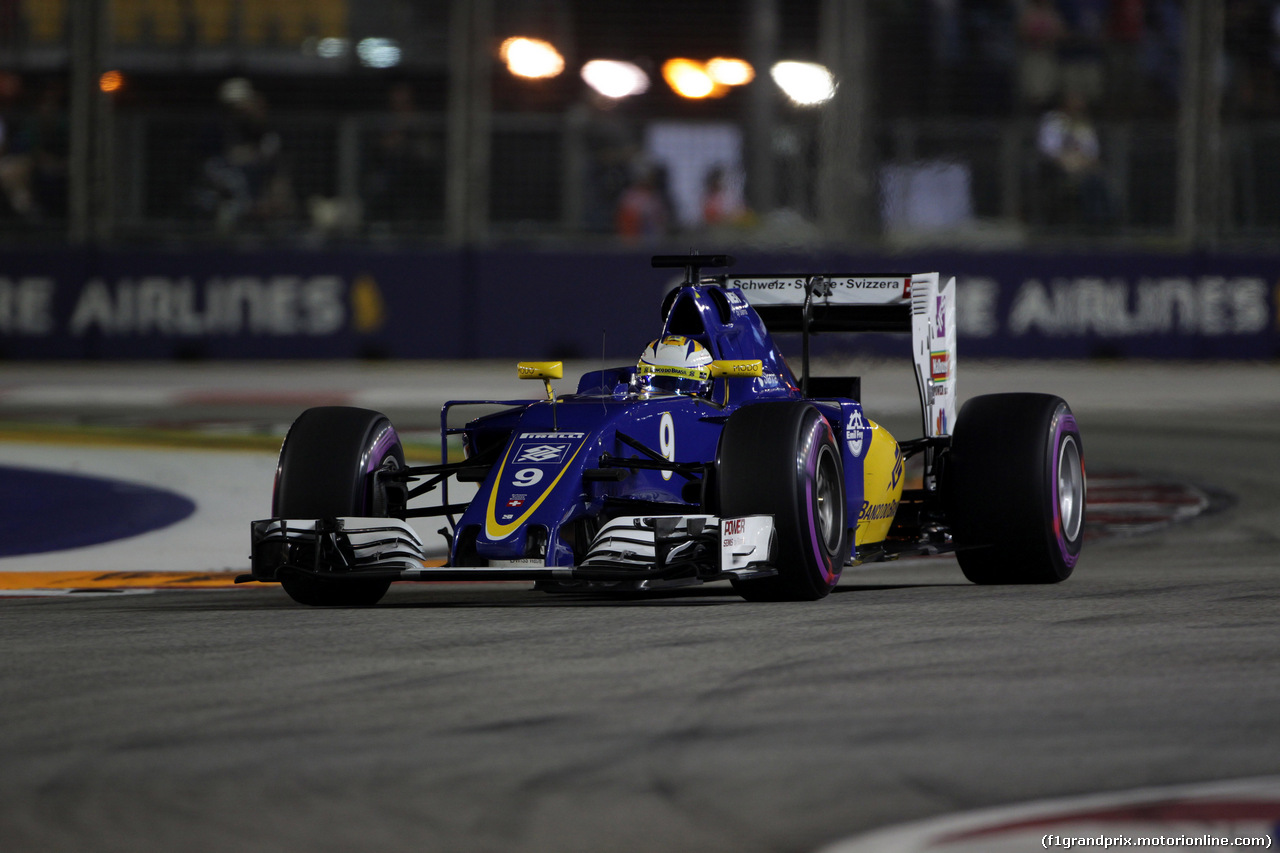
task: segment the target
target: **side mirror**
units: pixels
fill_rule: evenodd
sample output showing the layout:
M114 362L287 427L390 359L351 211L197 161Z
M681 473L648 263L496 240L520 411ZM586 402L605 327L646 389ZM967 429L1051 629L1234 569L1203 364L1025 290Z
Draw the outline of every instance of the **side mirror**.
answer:
M710 370L712 378L739 377L763 377L763 362L757 358L752 360L718 360L711 362Z
M523 380L530 379L539 379L543 380L549 400L554 401L555 397L550 380L563 378L563 363L559 361L551 361L549 362L518 362L517 369L519 378Z
M519 362L517 366L518 374L520 379L561 379L563 375L563 363L559 361L551 362Z

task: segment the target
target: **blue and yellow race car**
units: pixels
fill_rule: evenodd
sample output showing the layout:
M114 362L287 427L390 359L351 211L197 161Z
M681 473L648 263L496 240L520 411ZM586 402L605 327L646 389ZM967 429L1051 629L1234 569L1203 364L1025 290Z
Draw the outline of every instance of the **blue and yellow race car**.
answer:
M976 583L1054 583L1069 577L1080 555L1085 508L1085 474L1080 433L1069 406L1055 395L1011 393L974 397L956 414L955 282L937 275L702 275L733 262L725 255L655 256L653 266L684 268L683 281L663 300L661 330L636 364L586 373L572 394L558 394L551 384L563 374L560 362L521 362L518 377L543 382L546 394L536 399L451 401L442 408L442 464L408 467L394 425L379 412L349 407L309 408L292 424L280 453L270 518L251 522L251 573L240 580L279 581L294 600L309 605L373 605L394 581L529 580L546 592L632 593L721 580L752 601L817 600L831 592L848 566L912 555L954 552L965 575ZM910 334L922 415L922 436L900 442L863 412L859 378L810 376L810 338L822 332L895 332ZM422 539L407 519L443 516L449 556L444 566L430 566ZM770 331L800 333L802 365L797 377L777 347ZM448 490L458 482L479 484L473 499L451 504ZM487 409L461 426L451 427L451 411L482 404ZM905 462L918 456L921 477L905 489ZM460 436L465 458L449 460L449 436ZM417 498L439 489L437 504L415 508Z

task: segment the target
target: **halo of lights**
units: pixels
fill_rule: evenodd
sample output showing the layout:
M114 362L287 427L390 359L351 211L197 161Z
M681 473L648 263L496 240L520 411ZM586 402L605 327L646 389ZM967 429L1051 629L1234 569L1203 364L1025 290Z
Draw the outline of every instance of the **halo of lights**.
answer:
M121 90L124 86L124 76L119 70L108 70L101 75L99 81L99 87L101 92L110 94Z
M552 44L543 40L524 37L513 37L505 40L500 47L500 57L506 62L508 70L514 75L532 79L543 79L557 76L564 71L565 60Z
M751 82L755 76L754 68L746 61L733 58L717 57L708 61L705 66L706 72L715 83L724 86L740 86Z
M650 83L648 75L638 66L633 63L623 61L596 59L587 62L581 70L581 78L596 92L606 97L617 99L640 94L648 90Z
M349 49L349 41L345 38L331 37L327 37L319 40L316 44L316 54L322 58L331 59L341 58L346 55Z
M827 102L834 96L836 85L831 72L824 66L814 63L790 61L783 61L775 64L771 70L771 76L787 97L796 104L802 106L815 106Z
M716 93L717 86L702 64L686 58L674 58L666 61L661 68L664 79L677 94L685 98L698 99L709 97Z
M376 68L389 68L398 65L401 60L401 50L396 39L370 37L359 40L356 47L356 53L361 63L367 67Z

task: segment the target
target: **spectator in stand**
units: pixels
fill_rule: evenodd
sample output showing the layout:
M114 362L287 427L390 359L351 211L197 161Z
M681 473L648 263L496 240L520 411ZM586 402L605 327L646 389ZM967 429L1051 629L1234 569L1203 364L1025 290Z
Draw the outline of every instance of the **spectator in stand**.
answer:
M1067 35L1060 44L1061 84L1064 90L1073 90L1090 102L1098 102L1104 91L1104 42L1109 11L1109 0L1058 0L1058 9L1067 28Z
M18 75L8 72L0 72L0 101L6 113L0 117L0 188L3 192L4 204L4 215L13 214L23 218L31 218L34 212L34 203L31 186L32 159L25 146L18 122L14 121L11 114L12 107L21 92L22 80Z
M725 170L723 166L715 166L708 171L705 179L702 209L703 224L713 226L732 223L741 212L741 208L730 195L725 184Z
M1059 107L1046 113L1041 120L1038 136L1038 149L1042 158L1044 182L1050 204L1051 224L1081 224L1092 227L1105 226L1110 220L1110 198L1101 168L1100 145L1096 130L1088 114L1087 102L1079 92L1069 91L1063 97Z
M211 133L207 144L208 154L202 168L203 183L196 192L197 204L214 215L219 230L228 232L246 220L264 221L292 215L296 208L291 182L283 162L281 136L270 124L266 99L244 78L230 78L219 87L219 100L223 109L222 121Z
M407 82L392 85L388 93L388 118L370 151L372 168L364 180L369 219L402 223L417 223L443 213L444 171L441 161L442 153L426 131L422 116L416 105L413 89Z
M1151 92L1157 96L1153 101L1166 108L1176 105L1180 87L1180 65L1183 37L1184 23L1181 0L1152 0L1148 4L1147 33L1142 49L1142 62L1144 77L1153 87Z
M1018 16L1017 25L1019 44L1019 93L1023 103L1035 109L1042 108L1059 88L1060 72L1058 54L1059 45L1067 35L1067 27L1052 0L1024 0Z
M47 85L41 93L35 116L17 127L4 126L3 155L0 159L0 184L13 211L25 219L35 221L47 218L64 219L69 213L68 184L70 146L69 126L62 84L54 82Z
M1141 98L1143 77L1140 68L1140 52L1145 34L1145 0L1112 0L1107 27L1108 45L1107 92L1111 107L1116 114L1127 115L1131 114Z
M1227 0L1225 11L1224 49L1226 54L1229 75L1228 106L1245 116L1262 116L1272 114L1277 106L1276 70L1272 64L1271 50L1275 36L1272 26L1272 4L1261 0Z
M635 243L652 243L666 235L670 220L670 211L658 186L658 176L654 167L646 166L640 170L634 181L622 194L617 205L615 217L616 231L625 241Z

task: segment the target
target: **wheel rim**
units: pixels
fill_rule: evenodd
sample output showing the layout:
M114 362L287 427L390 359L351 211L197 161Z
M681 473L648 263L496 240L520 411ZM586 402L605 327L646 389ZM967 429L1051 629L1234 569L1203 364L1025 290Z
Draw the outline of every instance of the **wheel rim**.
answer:
M829 447L823 446L820 452L815 478L816 518L819 536L827 551L834 552L838 547L842 532L839 520L841 508L840 504L839 477L834 455Z
M400 466L398 460L393 456L388 455L382 462L378 469L369 475L371 492L370 509L374 517L388 517L393 512L392 499L387 485L381 477L395 472Z
M1074 541L1078 536L1082 525L1084 509L1084 481L1079 448L1074 436L1066 435L1059 448L1057 471L1057 500L1063 535L1067 541Z

